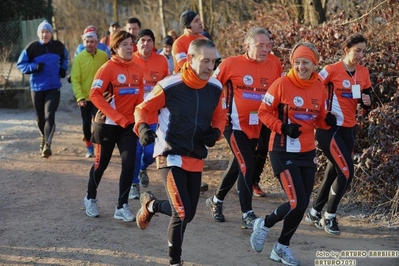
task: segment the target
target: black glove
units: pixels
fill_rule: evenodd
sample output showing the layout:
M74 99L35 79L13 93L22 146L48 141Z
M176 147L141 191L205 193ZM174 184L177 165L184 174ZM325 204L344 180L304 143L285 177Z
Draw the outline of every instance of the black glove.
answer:
M302 126L299 124L294 123L290 124L282 124L281 130L284 135L288 135L289 137L294 138L294 139L299 137L302 133L303 132L298 129Z
M337 120L335 115L334 115L330 112L328 112L324 120L328 126L336 126L337 124Z
M220 133L219 129L215 128L212 128L209 132L204 134L199 137L200 141L204 142L202 143L209 147L213 147L218 139L220 135Z
M145 146L150 144L154 142L157 136L154 131L150 128L148 124L144 123L140 124L138 129L139 133L139 141L142 146Z
M66 70L62 68L61 67L59 71L59 75L61 78L65 78L66 76Z
M41 72L43 70L45 63L38 63L36 66L36 68L37 72Z

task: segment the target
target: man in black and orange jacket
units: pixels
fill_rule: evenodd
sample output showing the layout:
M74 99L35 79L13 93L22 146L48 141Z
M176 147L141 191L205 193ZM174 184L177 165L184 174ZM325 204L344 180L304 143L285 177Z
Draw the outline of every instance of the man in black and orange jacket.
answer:
M200 195L201 179L205 159L208 154L208 147L212 147L221 138L225 125L226 114L222 104L224 102L221 83L211 76L217 56L215 46L209 39L198 39L191 43L188 52L187 62L183 65L181 73L170 76L160 81L135 111L136 124L133 130L140 136L140 143L144 146L155 141L154 156L168 196L168 200L158 200L149 192L142 193L140 197L141 206L136 216L137 225L142 229L146 229L154 213L159 212L172 216L168 229L169 255L171 265L181 265L181 258L183 237L186 226L194 217ZM156 133L150 129L148 122L153 112L159 112L158 119L159 124Z

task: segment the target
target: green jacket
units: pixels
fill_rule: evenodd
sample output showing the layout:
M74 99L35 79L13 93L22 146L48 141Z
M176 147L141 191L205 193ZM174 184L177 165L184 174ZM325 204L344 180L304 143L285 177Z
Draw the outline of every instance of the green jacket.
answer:
M71 72L71 76L72 88L74 92L75 97L78 102L83 99L90 102L90 92L92 83L95 75L97 71L104 63L108 61L108 57L105 51L97 49L96 54L92 55L86 51L86 49L79 53L74 59Z

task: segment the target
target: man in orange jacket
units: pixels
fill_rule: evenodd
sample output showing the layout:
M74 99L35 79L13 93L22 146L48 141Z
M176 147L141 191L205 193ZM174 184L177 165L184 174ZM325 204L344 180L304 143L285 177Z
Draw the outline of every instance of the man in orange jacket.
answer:
M190 43L194 40L200 38L207 38L201 34L203 31L203 24L201 20L199 15L195 12L190 10L185 10L180 17L180 23L183 30L183 34L173 42L172 50L172 54L174 62L174 73L178 73L183 65L187 60L187 54Z
M168 64L165 57L153 51L155 39L154 33L149 29L141 29L137 35L137 44L138 50L133 53L133 61L143 70L144 78L144 97L146 97L153 89L157 82L169 75L169 71ZM129 199L138 199L140 196L140 187L139 182L143 187L147 187L149 183L149 178L147 174L147 167L154 162L153 154L155 145L151 144L144 147L138 143L136 150L136 156L134 176L133 181L129 195ZM158 113L153 113L149 119L148 123L152 130L156 129L158 122Z

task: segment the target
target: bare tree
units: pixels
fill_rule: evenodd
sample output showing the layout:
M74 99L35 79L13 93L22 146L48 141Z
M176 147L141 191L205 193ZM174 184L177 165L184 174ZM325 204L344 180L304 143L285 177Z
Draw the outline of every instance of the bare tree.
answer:
M159 12L160 16L161 28L162 36L164 37L166 36L166 32L164 16L163 4L163 0L159 0Z
M118 2L117 0L113 0L112 4L113 8L113 21L117 22L119 21L118 10Z

